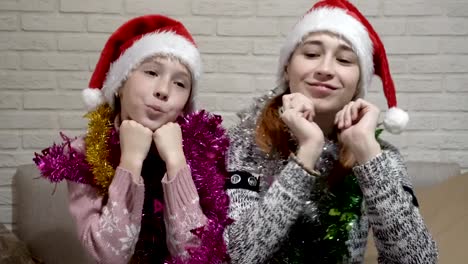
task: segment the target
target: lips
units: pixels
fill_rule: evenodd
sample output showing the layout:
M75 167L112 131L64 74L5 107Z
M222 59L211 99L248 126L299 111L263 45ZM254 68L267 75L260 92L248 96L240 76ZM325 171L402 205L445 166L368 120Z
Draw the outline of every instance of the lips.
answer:
M326 88L332 90L336 90L339 88L335 86L327 83L315 82L311 82L313 83L307 83L308 85L322 88Z
M149 111L162 113L164 112L162 108L158 106L154 105L145 105L151 110Z
M308 86L307 90L309 90L309 93L315 98L323 98L328 97L328 96L333 94L335 90L338 90L339 88L335 86L326 83L316 82L306 82L307 87Z

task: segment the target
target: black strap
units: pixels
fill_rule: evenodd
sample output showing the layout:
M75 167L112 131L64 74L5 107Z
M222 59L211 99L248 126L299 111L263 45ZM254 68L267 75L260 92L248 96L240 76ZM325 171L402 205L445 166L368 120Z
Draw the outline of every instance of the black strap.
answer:
M250 173L245 171L231 171L233 172L229 172L230 177L226 184L226 188L229 189L245 189L257 192L259 192L259 180L254 176Z
M412 197L412 201L413 205L419 208L419 204L415 195L413 189L407 186L403 186L403 188L406 192L410 193Z

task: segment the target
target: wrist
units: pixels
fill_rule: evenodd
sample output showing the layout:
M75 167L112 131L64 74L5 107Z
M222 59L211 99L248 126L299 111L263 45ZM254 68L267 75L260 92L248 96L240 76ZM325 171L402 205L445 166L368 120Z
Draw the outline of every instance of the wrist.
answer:
M299 160L297 156L293 154L291 154L290 157L290 159L294 160L296 163L309 173L309 175L317 177L321 176L320 172L314 169L309 166L304 165L301 160Z
M175 153L168 158L165 162L168 176L169 179L171 179L182 169L186 166L187 166L187 162L183 152L182 152Z
M181 167L187 164L185 157L182 155L180 156L171 158L166 161L166 167L175 167L173 168Z
M295 156L296 158L302 165L304 167L308 170L312 171L313 170L318 159L321 153L322 148L312 147L310 147L306 145L302 146L300 146Z
M123 156L122 156L120 160L120 162L119 166L131 172L135 177L139 177L141 175L142 165L143 167L143 162L142 160L134 159Z
M365 163L375 157L382 152L380 145L375 138L369 138L355 143L350 149L359 164L361 164Z

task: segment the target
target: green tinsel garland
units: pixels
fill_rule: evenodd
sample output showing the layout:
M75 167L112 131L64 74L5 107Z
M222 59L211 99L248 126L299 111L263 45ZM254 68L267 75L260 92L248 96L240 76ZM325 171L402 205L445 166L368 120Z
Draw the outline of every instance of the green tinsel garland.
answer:
M349 232L358 221L361 215L362 198L362 193L359 184L355 175L352 173L345 177L344 181L332 190L325 190L321 198L319 211L329 213L320 213L318 221L321 224L318 226L306 221L304 217L300 219L291 232L288 239L283 245L281 250L272 261L272 263L302 264L313 260L308 258L307 255L314 257L315 262L320 255L320 263L342 263L344 259L348 258L349 254L346 242L349 237ZM377 129L374 136L378 139L383 129Z

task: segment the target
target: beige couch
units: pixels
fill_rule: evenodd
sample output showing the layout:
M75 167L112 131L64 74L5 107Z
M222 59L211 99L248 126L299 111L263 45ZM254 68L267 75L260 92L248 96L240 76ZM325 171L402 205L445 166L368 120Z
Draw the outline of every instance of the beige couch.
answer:
M83 264L90 263L89 259L82 250L76 237L74 224L68 212L67 204L66 187L64 183L55 186L40 178L37 169L32 165L19 166L14 179L13 198L16 205L12 214L17 225L14 231L20 239L26 243L32 255L48 264L60 263L77 264ZM458 165L452 164L413 162L408 164L408 170L417 188L416 190L424 217L431 230L438 242L441 253L441 264L464 263L468 258L468 224L468 205L464 205L468 198L468 174L447 180L448 178L461 174ZM377 254L371 242L367 251L366 263L376 263Z
M420 210L426 223L438 245L440 257L438 263L445 264L459 264L468 262L468 172L451 178L447 180L432 182L436 185L426 185L423 187L416 187L415 191L420 205ZM370 241L366 255L366 259L365 263L376 263L377 253L372 240L372 236L370 236ZM434 168L435 171L441 168Z
M56 186L41 178L37 169L34 165L19 166L13 180L13 196L15 207L13 211L13 220L16 224L14 231L19 238L26 243L33 256L47 264L81 264L92 263L87 256L81 246L76 236L74 223L68 211L68 200L66 183L64 182L56 185Z

